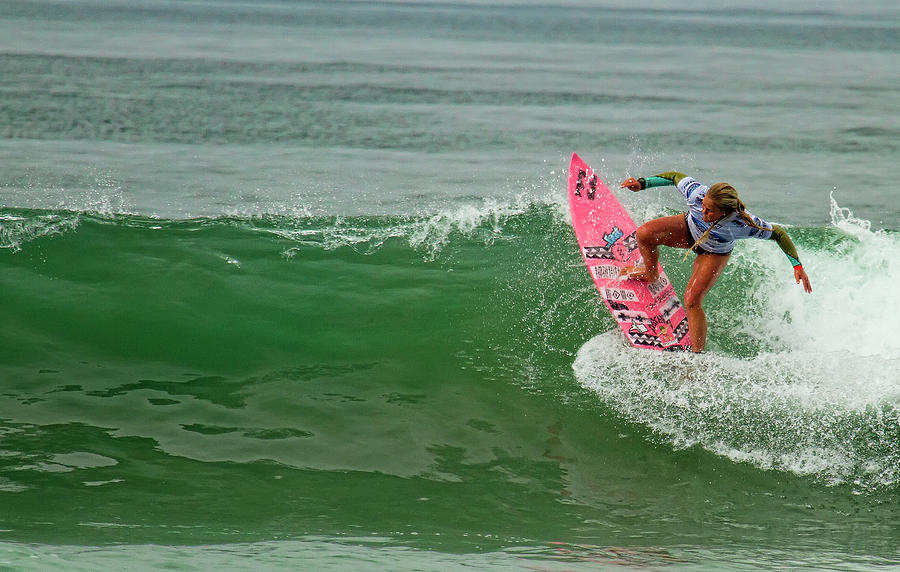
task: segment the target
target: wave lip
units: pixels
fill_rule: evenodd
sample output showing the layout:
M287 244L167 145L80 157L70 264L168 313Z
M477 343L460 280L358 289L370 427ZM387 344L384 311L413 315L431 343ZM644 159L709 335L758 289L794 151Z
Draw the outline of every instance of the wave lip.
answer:
M49 236L59 236L76 229L80 222L80 217L77 213L48 211L29 215L9 212L0 212L0 248L15 252L21 250L23 245L34 240Z

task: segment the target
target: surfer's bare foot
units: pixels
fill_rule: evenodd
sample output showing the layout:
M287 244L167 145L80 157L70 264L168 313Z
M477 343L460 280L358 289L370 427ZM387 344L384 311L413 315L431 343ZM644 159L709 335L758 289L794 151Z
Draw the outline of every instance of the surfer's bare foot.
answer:
M658 279L658 272L654 272L642 266L632 266L628 267L625 267L620 270L619 276L641 281L654 282Z

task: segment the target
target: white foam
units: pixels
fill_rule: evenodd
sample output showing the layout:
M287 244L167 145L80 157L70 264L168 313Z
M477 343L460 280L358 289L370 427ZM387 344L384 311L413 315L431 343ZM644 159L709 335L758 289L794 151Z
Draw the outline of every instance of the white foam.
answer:
M900 279L900 235L871 230L867 221L860 221L832 200L833 227L824 234L822 249L798 249L815 290L808 296L795 284L777 247L751 240L731 264L738 267L722 279L745 282L739 289L747 300L731 301L735 308L708 310L712 320L730 315L741 321L742 335L757 338L762 349L755 355L737 357L714 352L698 356L637 351L625 346L618 330L592 338L580 350L573 366L578 380L624 416L647 425L680 448L696 444L741 463L815 476L828 483L848 483L865 490L900 483L900 338L897 327L900 311L894 300Z
M80 215L76 213L62 213L58 214L44 214L29 217L7 216L0 217L0 249L7 249L15 252L21 250L26 243L47 236L58 236L76 229L80 222Z
M624 346L618 330L595 336L579 350L573 369L580 383L598 393L605 402L628 418L646 424L679 448L698 444L715 453L767 469L781 469L804 475L813 474L830 483L856 481L867 487L896 484L900 455L895 439L900 423L900 394L896 377L900 361L870 356L856 356L848 352L806 354L801 352L764 353L747 359L715 354L694 355L639 351Z
M426 215L398 217L388 224L368 224L364 217L325 217L315 228L262 228L258 229L290 240L301 245L287 249L283 256L293 257L303 245L332 250L348 246L363 254L371 254L380 249L389 239L398 238L407 241L412 249L422 252L427 260L435 259L456 234L490 245L496 241L512 237L504 235L505 224L508 220L527 211L533 204L523 197L502 201L487 199L478 204L467 203Z
M900 307L893 299L900 291L900 235L883 231L871 231L869 222L855 219L847 209L841 209L831 197L832 236L825 238L826 247L815 251L799 251L813 286L814 293L807 297L791 281L774 279L762 281L756 299L765 302L764 322L757 325L762 329L777 334L793 349L822 352L846 351L856 355L869 355L896 358L900 357L900 332L896 329L900 320ZM778 260L766 260L777 269Z

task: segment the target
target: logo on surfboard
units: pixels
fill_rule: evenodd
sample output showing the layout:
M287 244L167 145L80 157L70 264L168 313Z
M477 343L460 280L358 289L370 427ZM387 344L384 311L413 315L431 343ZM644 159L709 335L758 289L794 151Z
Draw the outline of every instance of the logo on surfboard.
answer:
M587 176L586 170L580 169L579 171L574 193L577 196L582 196L581 192L584 190L584 180ZM589 189L587 197L590 200L594 200L597 186L598 178L596 174L592 174L588 181Z
M614 260L627 261L629 254L637 249L637 244L635 232L625 236L623 231L618 226L614 226L602 235L605 244L596 246L584 246L583 250L585 258L591 258L605 260Z
M603 238L606 242L606 247L611 248L624 234L622 230L617 227L619 226L614 226L611 231L604 235Z

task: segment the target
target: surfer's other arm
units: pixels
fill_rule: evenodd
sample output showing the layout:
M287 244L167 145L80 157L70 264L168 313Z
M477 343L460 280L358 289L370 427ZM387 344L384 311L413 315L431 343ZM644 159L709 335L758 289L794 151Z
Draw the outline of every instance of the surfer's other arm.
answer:
M647 178L629 178L622 182L620 188L627 188L635 192L648 188L663 186L676 186L686 175L682 173L674 171L661 173Z
M782 226L773 225L771 240L775 241L791 262L794 270L794 274L796 283L802 283L805 291L809 294L812 290L810 282L800 261L794 244L789 236Z

